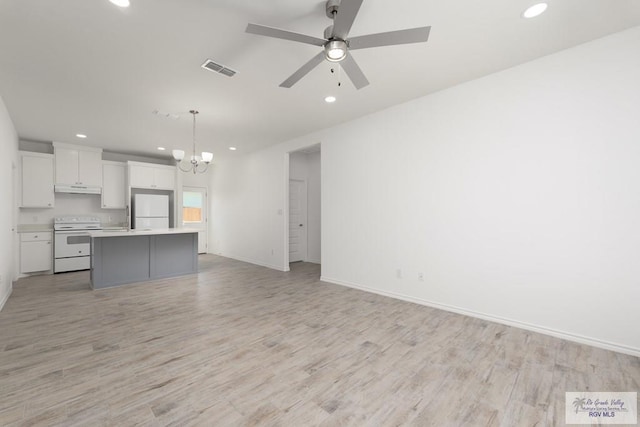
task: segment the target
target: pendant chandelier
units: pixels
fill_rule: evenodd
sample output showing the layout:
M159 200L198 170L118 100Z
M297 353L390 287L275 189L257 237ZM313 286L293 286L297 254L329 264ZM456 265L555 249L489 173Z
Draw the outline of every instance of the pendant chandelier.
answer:
M172 154L177 163L178 168L183 172L204 173L207 169L213 158L213 154L209 152L202 152L201 155L196 155L196 139L195 135L196 129L196 115L200 113L196 110L191 110L189 111L193 116L193 150L189 162L183 161L185 157L185 151L176 149L172 150Z

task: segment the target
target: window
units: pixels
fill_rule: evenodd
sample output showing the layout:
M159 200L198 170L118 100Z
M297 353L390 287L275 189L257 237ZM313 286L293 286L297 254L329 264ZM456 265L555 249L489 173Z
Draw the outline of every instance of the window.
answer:
M201 223L203 220L203 195L201 192L197 192L183 191L183 223Z

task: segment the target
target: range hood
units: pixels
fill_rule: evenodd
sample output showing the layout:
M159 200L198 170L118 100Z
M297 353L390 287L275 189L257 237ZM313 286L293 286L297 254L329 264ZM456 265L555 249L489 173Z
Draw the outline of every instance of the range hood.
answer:
M101 194L103 188L96 186L74 185L55 184L54 191L60 193L67 193L88 194Z

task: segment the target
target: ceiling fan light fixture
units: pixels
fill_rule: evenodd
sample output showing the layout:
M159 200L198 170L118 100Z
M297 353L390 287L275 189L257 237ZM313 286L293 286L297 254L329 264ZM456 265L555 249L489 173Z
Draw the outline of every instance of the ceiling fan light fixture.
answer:
M347 45L345 41L339 40L332 40L327 42L324 47L326 59L331 62L337 62L341 61L346 57L347 51Z
M527 19L536 17L540 15L545 12L548 6L548 4L543 2L544 3L538 3L531 6L524 11L522 16Z

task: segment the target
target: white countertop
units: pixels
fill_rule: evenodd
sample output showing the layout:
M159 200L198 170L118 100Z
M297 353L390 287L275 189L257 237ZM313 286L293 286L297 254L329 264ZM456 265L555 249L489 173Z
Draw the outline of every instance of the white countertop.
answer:
M142 229L136 229L128 231L119 229L96 231L89 231L88 234L92 237L100 237L98 238L111 237L136 236L163 235L172 234L180 234L197 233L201 230L190 228L169 228L167 229L156 229L152 230Z
M53 231L53 226L49 224L21 224L17 226L17 233L38 232L49 232Z

